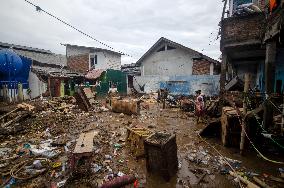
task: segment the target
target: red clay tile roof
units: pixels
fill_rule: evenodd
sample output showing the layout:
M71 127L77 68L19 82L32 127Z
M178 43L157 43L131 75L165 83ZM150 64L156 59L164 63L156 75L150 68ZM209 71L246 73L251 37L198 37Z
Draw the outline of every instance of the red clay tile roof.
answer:
M94 69L90 71L85 75L85 78L90 79L96 79L100 77L101 75L105 70L101 69Z

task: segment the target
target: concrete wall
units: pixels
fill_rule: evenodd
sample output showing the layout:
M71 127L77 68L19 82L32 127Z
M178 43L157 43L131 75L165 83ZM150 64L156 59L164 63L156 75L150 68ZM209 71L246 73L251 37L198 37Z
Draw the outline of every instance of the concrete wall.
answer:
M41 63L52 64L63 66L67 66L67 60L65 55L57 54L51 54L45 53L33 52L21 50L18 50L14 49L14 51L18 54L26 57L39 62Z
M245 73L247 72L253 75L252 78L254 80L251 86L251 88L253 88L258 84L258 80L260 75L258 73L258 66L260 66L261 62L258 63L260 64L249 64L245 63L243 64L235 65L236 70L236 74L240 79L244 81Z
M142 86L145 84L145 88L144 92L149 93L158 91L159 88L160 90L160 83L161 81L165 81L169 80L169 77L165 76L153 76L149 75L151 76L135 76L133 80L133 85L135 89L139 92L142 92L139 87L139 85Z
M97 55L97 64L95 65L95 69L100 69L107 70L105 69L121 70L121 56L113 53L107 52L93 52L95 53L91 53L90 56L93 55L93 56ZM89 66L91 69L91 64Z
M121 68L121 55L113 53L109 51L96 51L94 47L94 49L86 47L75 46L67 45L66 50L67 58L68 56L68 61L73 59L74 61L74 58L79 57L85 56L87 54L89 55L87 65L89 71L91 68L90 57L93 56L97 55L97 64L95 65L95 69L105 69L103 70L109 69L120 70ZM84 64L84 68L86 68L86 61L84 58L84 62L79 63L82 64ZM73 65L72 67L73 71L75 67ZM82 72L82 69L80 69L80 72ZM70 64L69 61L68 64ZM79 64L77 63L76 63L77 65Z
M85 54L89 54L91 52L90 48L87 48L76 46L67 45L66 48L66 56L68 57L72 56L76 56Z
M31 98L35 98L39 96L47 91L47 83L44 82L39 79L35 73L31 72L30 71L29 78L29 87L31 91Z
M141 65L142 76L154 75L155 76L166 76L185 75L191 75L192 73L192 68L193 62L192 58L196 58L196 54L191 53L188 51L182 49L176 48L178 49L169 50L158 52L156 51L152 53L152 54L145 58ZM166 44L162 44L156 49L158 49L165 45Z
M140 91L139 86L143 86L145 83L145 91L146 93L155 92L159 89L162 88L166 88L170 89L170 92L175 95L194 95L196 90L201 90L205 95L210 96L218 95L219 94L220 86L219 82L220 80L220 76L218 75L191 75L189 76L174 76L170 77L164 76L136 76L134 80L134 86L137 91Z

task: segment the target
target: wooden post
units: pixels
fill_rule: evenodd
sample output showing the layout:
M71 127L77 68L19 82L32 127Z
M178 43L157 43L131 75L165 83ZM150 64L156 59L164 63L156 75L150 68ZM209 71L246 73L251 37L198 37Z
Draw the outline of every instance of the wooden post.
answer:
M275 69L274 65L276 57L276 42L274 41L268 41L266 45L266 50L265 69L265 92L267 96L272 95L270 94L274 92L275 76L274 78L275 73ZM273 110L272 106L269 102L265 102L267 103L264 106L264 115L263 119L264 125L264 129L268 129L271 124L272 124L273 118Z
M21 102L24 100L23 90L23 86L22 83L18 83L18 101Z
M220 91L221 95L223 95L225 91L226 77L227 61L227 53L223 51L222 54L221 72L220 81Z
M51 81L49 76L48 79L48 88L49 96L52 97L51 90Z
M249 73L245 73L245 77L244 92L243 107L243 111L244 117L247 113L247 104L246 100L247 94L249 90L251 81L251 74ZM241 137L240 146L240 153L243 154L244 146L246 138L246 124L244 119L243 118L242 125Z
M284 136L284 105L282 108L282 116L281 129L281 135ZM284 95L283 97L283 105L284 103Z

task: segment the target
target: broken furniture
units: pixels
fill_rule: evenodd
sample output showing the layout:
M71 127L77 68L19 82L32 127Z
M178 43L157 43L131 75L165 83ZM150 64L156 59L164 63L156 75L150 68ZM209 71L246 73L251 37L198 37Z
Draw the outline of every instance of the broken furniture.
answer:
M74 96L76 99L78 105L80 109L84 110L85 111L89 111L92 107L92 106L95 102L95 96L91 90L90 88L83 88L81 87L77 89L77 91Z
M146 156L146 163L147 171L160 174L166 181L169 181L171 177L175 175L178 169L177 147L176 140L176 135L174 135L166 133L162 133L158 132L160 133L155 133L147 138L144 143L145 152Z
M123 113L128 115L132 115L132 114L136 115L140 114L140 100L132 99L119 99L115 97L114 97L112 98L111 99L111 103L112 111L118 113Z
M93 144L93 140L97 132L92 131L90 132L80 134L79 138L77 140L75 148L72 154L70 162L71 164L71 169L72 171L76 169L79 162L84 163L84 166L91 166L91 161L93 153L93 148L94 148Z
M138 158L145 155L144 147L144 143L145 139L152 135L152 131L149 130L145 128L132 128L132 129L127 127L127 132L126 143L129 147L130 148L130 152L137 158Z
M222 112L221 120L222 134L221 133L222 140L222 144L225 146L235 146L239 147L241 135L241 130L240 119L238 119L242 117L238 117L238 112L232 107L223 107ZM243 110L244 109L240 109L241 113Z

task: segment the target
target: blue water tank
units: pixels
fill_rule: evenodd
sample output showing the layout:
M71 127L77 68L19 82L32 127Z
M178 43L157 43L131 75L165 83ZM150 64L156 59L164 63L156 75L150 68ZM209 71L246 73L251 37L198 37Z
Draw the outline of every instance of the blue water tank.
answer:
M7 75L14 75L20 72L23 66L22 60L13 50L9 49L2 49L4 50L0 50L0 74Z

